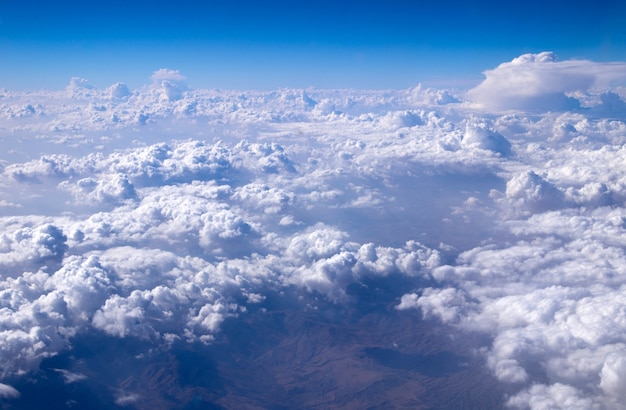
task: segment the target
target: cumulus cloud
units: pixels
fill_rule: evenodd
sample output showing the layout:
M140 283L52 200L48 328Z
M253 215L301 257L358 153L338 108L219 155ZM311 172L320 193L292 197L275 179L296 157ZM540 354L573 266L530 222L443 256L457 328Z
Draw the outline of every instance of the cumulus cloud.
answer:
M399 112L395 111L389 113L382 118L381 121L385 126L401 128L406 127L412 127L418 125L423 125L423 121L419 114L415 112L409 111Z
M506 403L513 408L549 409L590 409L599 408L599 406L594 404L589 398L581 397L580 393L573 387L557 383L549 386L538 384L533 386L519 395L512 398Z
M507 182L505 194L503 198L496 193L492 192L492 195L497 198L512 212L516 214L529 215L562 207L565 203L565 198L563 192L554 185L532 171L528 171L514 176Z
M61 261L67 249L67 237L60 228L52 224L45 224L35 227L24 226L12 232L3 233L0 237L0 265L8 272L13 272L17 269L27 266L38 268L47 263L53 263Z
M156 71L152 74L151 78L153 82L158 83L162 81L169 81L176 82L183 81L187 78L181 74L178 70L174 70L163 68Z
M132 182L124 175L115 174L105 179L95 180L92 178L85 178L81 179L74 184L69 184L66 180L59 184L59 186L71 192L76 200L87 204L94 203L119 203L136 198L136 192Z
M516 114L481 113L454 92L417 88L403 91L312 90L244 91L187 91L182 74L165 68L154 73L152 86L131 92L119 83L105 90L92 89L75 79L72 96L66 91L2 95L0 106L0 127L12 135L0 160L0 265L0 359L2 366L0 397L19 401L26 377L38 378L46 365L65 384L95 383L94 359L74 360L72 354L83 341L118 343L121 350L138 343L147 357L202 350L213 343L237 346L236 331L285 315L309 314L322 322L349 312L350 332L368 334L367 311L394 318L418 315L445 323L438 331L446 341L459 340L468 357L479 353L486 368L511 393L501 401L518 408L620 408L624 403L626 331L623 296L626 261L624 250L626 183L624 165L626 126L621 116L623 89L594 90L618 79L619 64L598 64L586 61L558 62L552 53L523 56L488 72L486 81L468 94L490 110L517 108ZM123 383L112 387L118 405L143 405L148 399ZM567 109L574 98L577 111L537 114L537 109ZM260 332L240 343L265 343ZM389 349L403 349L389 340Z
M468 91L468 97L487 109L504 110L520 110L536 112L569 110L580 107L580 101L568 94L580 91L588 91L594 88L605 88L613 84L626 82L626 64L620 62L612 63L599 63L586 60L575 60L559 61L553 52L542 52L537 54L525 54L499 66L494 69L485 71L485 80L476 87Z
M489 245L460 254L457 266L443 266L432 271L439 281L456 283L457 287L427 288L420 294L406 294L398 309L419 308L427 316L435 316L448 323L494 335L487 352L487 363L498 379L510 383L529 383L533 386L511 398L510 403L516 407L541 408L539 403L550 403L551 408L570 408L570 400L583 408L599 407L606 402L624 403L621 386L624 381L622 357L624 346L624 304L619 295L624 285L625 260L621 240L615 241L623 229L623 211L602 208L592 215L585 216L554 212L517 222L515 232L521 239L507 246ZM541 378L545 378L542 385L536 384Z
M111 86L107 89L110 94L111 98L116 99L122 99L129 96L131 93L126 84L119 82L117 82Z
M469 147L473 147L493 152L505 156L511 154L511 143L503 136L497 132L490 129L485 123L476 123L469 121L466 125L465 132L462 139L462 144Z
M67 87L68 92L69 91L88 90L95 88L89 83L89 81L83 78L77 77L72 77Z
M186 77L181 74L178 70L174 70L163 68L154 72L151 77L153 83L153 87L160 93L159 97L164 100L173 101L181 99L183 95L183 92L187 90Z

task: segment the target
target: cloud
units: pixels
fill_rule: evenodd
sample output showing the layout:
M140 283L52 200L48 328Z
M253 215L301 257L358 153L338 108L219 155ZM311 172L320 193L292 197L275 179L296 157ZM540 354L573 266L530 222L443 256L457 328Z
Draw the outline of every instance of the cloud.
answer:
M461 102L458 98L454 96L451 92L447 90L432 89L424 88L421 84L417 84L419 85L409 90L410 95L412 100L421 104L430 104L443 105L459 103Z
M0 397L11 399L12 398L17 398L21 395L19 391L12 387L8 385L0 383Z
M419 297L414 293L402 295L401 303L396 308L400 310L404 310L412 308L420 308L425 317L439 317L445 322L454 322L458 321L462 311L466 309L462 306L466 304L464 294L458 290L450 288L442 290L431 288L426 288Z
M525 54L499 66L494 69L485 71L485 80L467 93L468 98L476 102L486 109L501 110L520 110L533 112L562 111L580 108L580 101L568 95L571 93L581 91L585 92L595 88L605 88L626 81L626 64L620 62L612 63L599 63L586 60L575 60L559 61L553 52L544 52L537 54Z
M123 83L117 82L111 86L107 89L110 94L111 98L116 99L122 99L129 96L131 93L127 86Z
M344 329L351 337L331 337L315 348L332 358L340 354L371 372L372 378L407 377L374 366L351 344L356 336L395 352L442 349L451 343L467 357L480 357L494 379L475 377L480 386L508 391L499 403L522 408L618 408L624 405L626 334L624 230L626 124L620 117L623 89L595 90L620 76L610 71L619 65L580 61L558 62L551 53L523 56L488 73L485 83L469 93L490 112L460 102L458 92L417 89L394 91L328 90L227 91L203 90L186 91L182 74L165 68L154 73L152 86L131 92L118 83L106 90L76 87L77 92L2 93L0 101L0 129L8 135L0 162L0 246L0 341L1 381L20 389L18 400L50 369L61 383L78 382L71 386L103 384L98 363L113 361L110 353L81 354L86 347L111 345L120 358L132 356L139 374L151 374L152 360L204 363L194 358L213 353L218 368L231 352L246 370L249 357L295 357L264 350L273 343L305 350L312 324ZM119 380L107 366L107 395L114 391L119 405L150 406L148 395L135 393L132 379ZM443 322L428 339L374 335L379 323L397 328L395 321L422 325ZM575 98L575 111L537 114L536 108L566 107ZM181 388L175 376L152 379ZM266 391L277 391L280 382L268 377ZM151 396L170 394L168 389L153 389ZM497 112L512 107L521 109L514 114Z
M90 90L95 88L89 82L89 81L83 78L77 77L72 77L67 87L67 90L71 92L76 92L82 90Z
M182 171L182 182L169 182L171 177L159 177L160 186L144 173L167 175L169 166L178 173L190 163L201 167L213 163L201 144L187 143L174 148L158 146L105 156L71 159L69 166L75 170L58 185L67 189L82 189L76 195L95 207L91 216L62 218L63 229L51 224L18 228L12 236L5 234L6 258L14 265L16 274L33 260L47 263L48 272L20 273L18 279L3 282L5 299L11 308L3 319L5 324L12 323L3 342L7 374L34 369L45 358L70 347L70 337L94 329L118 338L130 337L155 343L172 343L177 340L211 342L225 319L241 315L239 303L256 304L264 300L264 289L268 286L288 287L294 285L337 301L345 299L347 285L364 277L395 274L418 276L441 263L438 253L416 242L408 242L401 248L362 245L347 241L347 234L334 227L321 224L277 236L272 220L284 218L283 212L295 205L297 194L285 188L277 189L253 181L234 188L205 178L214 174ZM265 171L265 159L278 154L280 163L289 163L281 147L247 144L223 149L229 158L235 152L243 156L243 163L259 175L275 176ZM133 159L146 153L157 156L152 172ZM46 167L33 174L45 181L56 172ZM284 176L293 175L291 168L276 167L276 172ZM129 171L130 177L117 175L116 167ZM241 169L226 167L227 174L237 175ZM131 178L138 182L137 189L116 189L133 186ZM51 258L59 265L49 265ZM86 159L91 165L81 166ZM129 199L124 192L134 193Z
M158 83L162 81L170 81L172 82L183 81L187 78L181 74L178 70L174 70L163 68L156 71L152 74L151 78L153 82Z
M601 377L600 386L604 392L610 396L614 397L623 402L626 398L626 393L624 389L626 386L626 362L623 356L617 354L613 354L606 359L602 367L600 374Z
M84 178L76 182L76 185L70 185L66 180L59 184L59 187L66 189L72 193L76 201L88 204L93 203L123 203L124 201L131 200L136 198L136 192L133 184L126 175L114 174L105 179L95 180L92 178Z
M382 118L381 121L382 124L388 127L398 128L411 127L419 125L423 125L423 121L419 114L411 111L399 112L395 111L389 113Z
M76 373L71 372L63 369L53 369L56 371L61 374L65 382L65 383L69 384L73 383L87 379L88 378L84 374Z
M60 228L52 224L46 224L34 227L24 226L12 232L3 233L0 237L0 264L9 274L25 266L37 268L47 263L57 263L61 261L67 249L67 237Z
M592 215L584 216L571 213L549 212L515 223L518 240L505 246L495 244L473 249L460 255L456 265L434 268L433 277L445 283L455 283L452 287L428 288L419 293L405 294L397 309L419 308L425 316L435 316L447 323L469 330L490 333L493 339L486 351L487 363L497 378L505 382L532 386L511 398L509 403L515 407L541 408L539 402L551 403L553 408L570 408L571 402L589 409L607 401L616 403L610 407L623 405L624 367L621 358L624 352L625 306L620 294L625 283L626 262L620 241L616 243L617 233L623 231L624 209L601 208Z
M581 397L580 392L572 387L558 383L550 386L539 384L533 386L526 391L508 400L507 404L512 407L516 408L545 409L555 409L559 408L568 409L590 409L599 408L589 398Z
M475 123L470 121L466 124L466 128L461 142L464 146L477 148L493 152L505 156L509 155L511 152L511 143L503 136L495 131L489 129L487 125L483 123Z
M550 183L532 171L528 171L514 176L507 182L506 186L505 197L499 200L515 214L527 215L559 208L565 206L565 198L563 192L559 190L556 186ZM497 198L500 196L492 192L493 197Z
M123 394L116 398L115 400L115 404L122 406L133 405L131 404L137 401L142 397L140 395L131 393L132 394Z
M178 70L174 70L163 68L154 72L151 77L153 82L153 86L159 93L159 98L163 100L172 101L178 100L182 98L184 93L188 88L185 81L186 79Z

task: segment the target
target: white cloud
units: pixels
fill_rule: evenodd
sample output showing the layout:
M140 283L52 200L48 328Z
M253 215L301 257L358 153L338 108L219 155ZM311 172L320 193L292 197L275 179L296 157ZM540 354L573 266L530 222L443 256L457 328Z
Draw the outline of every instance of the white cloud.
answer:
M17 398L21 396L20 392L11 386L4 384L0 383L0 397L11 399L13 398Z
M415 300L414 306L421 308L426 317L440 317L444 322L453 323L458 321L467 303L465 296L461 291L452 288L442 289L426 288L420 297ZM410 303L413 294L409 294L408 300L402 299L403 302ZM412 307L405 303L404 308Z
M483 123L477 123L470 121L468 121L462 140L462 145L473 147L493 152L505 156L511 154L511 143L502 135L494 131L489 129L487 125Z
M153 82L153 86L159 93L159 98L168 101L175 101L181 99L184 93L188 88L185 81L186 77L183 76L178 70L174 70L162 68L154 72L151 78Z
M626 359L619 353L615 354L615 353L606 358L600 373L601 380L599 385L605 393L612 397L616 398L618 402L624 402L626 398Z
M63 369L53 369L57 372L61 374L64 380L67 384L73 383L87 379L88 378L84 374L76 373L71 372Z
M286 255L297 261L317 260L329 257L340 252L346 237L345 233L332 228L320 225L310 230L310 232L298 235L291 239L286 251Z
M151 79L156 83L163 81L170 81L174 82L179 81L183 81L187 78L181 74L178 70L174 70L163 68L156 71L152 74Z
M64 255L67 248L67 237L60 228L52 224L45 224L35 227L25 226L10 232L6 232L0 236L0 264L6 271L11 272L24 266L29 266L37 268L46 263L51 263L60 262Z
M419 297L420 296L415 293L410 293L402 296L401 299L400 303L396 306L396 309L401 310L405 310L409 309L418 308L419 307L418 302Z
M514 176L507 182L506 186L505 197L501 200L515 214L528 215L559 208L565 206L565 198L563 193L554 185L532 171L528 171ZM498 194L492 193L497 198Z
M136 394L122 394L115 398L115 404L122 406L132 405L134 402L138 401L141 397L140 395Z
M489 112L482 116L472 105L457 103L455 92L419 89L401 91L283 90L269 92L187 91L181 73L166 69L155 72L153 86L131 92L119 83L105 90L84 87L75 79L76 92L4 93L0 101L0 130L9 134L0 161L0 264L5 274L0 282L0 354L3 382L12 383L54 355L69 355L81 336L139 340L144 346L175 351L220 339L220 332L271 311L279 297L301 299L312 315L329 307L359 309L357 287L375 293L386 288L394 297L377 308L396 306L395 315L421 314L444 322L458 340L475 331L482 337L466 339L467 349L484 355L487 367L510 393L508 405L523 408L618 408L624 404L626 310L622 294L626 285L625 228L626 175L624 161L626 126L619 113L623 89L594 90L622 77L612 70L622 66L581 61L558 62L550 53L523 56L488 73L484 83L468 94L490 109L526 108L514 115ZM58 370L66 381L92 380L94 373L83 367ZM582 106L574 112L537 114L537 109L555 109L572 97ZM142 403L146 399L117 388L119 405ZM16 394L4 387L5 398Z
M586 60L575 60L559 61L554 53L548 52L543 52L538 54L525 54L484 73L486 78L482 83L468 92L468 97L485 108L497 110L521 110L535 112L570 110L579 107L579 101L567 94L579 91L585 92L595 88L605 88L626 81L626 64L621 62L611 63L599 63Z
M128 97L131 93L126 84L118 82L111 86L107 89L110 94L111 98L116 99L122 99Z
M105 203L116 204L131 200L136 198L136 192L133 184L126 175L114 174L98 180L91 178L84 178L71 185L66 180L58 185L74 194L75 201L88 204L95 203Z
M414 126L423 125L423 121L421 117L418 113L411 111L392 111L387 114L381 119L381 123L386 127L397 128L413 127Z
M113 336L124 337L128 335L143 339L153 339L159 336L158 332L152 327L146 315L146 310L150 305L152 297L152 292L148 290L144 291L134 290L128 297L124 297L117 295L112 295L104 304L93 316L93 327L100 329Z
M603 408L588 398L582 397L579 391L570 386L557 383L549 386L541 384L537 384L508 400L507 404L512 407L517 408L528 408L532 410L565 409L575 410L594 409Z
M68 91L73 95L79 95L83 94L87 91L96 88L90 84L88 80L78 77L72 77L66 89Z
M460 255L457 266L439 268L432 273L436 279L449 283L456 283L454 287L425 289L419 297L413 293L404 296L398 308L419 308L427 316L436 316L445 322L470 330L491 334L493 338L486 352L488 365L499 380L510 383L537 383L542 376L551 382L544 386L535 385L511 398L510 404L522 408L570 408L575 403L583 408L601 407L605 400L614 401L619 408L624 402L621 388L624 381L623 363L618 358L623 357L626 325L626 307L621 296L625 283L626 263L622 239L624 210L601 208L592 215L580 215L573 211L544 213L513 224L517 236L524 238L510 243L476 248ZM564 400L562 393L569 390L571 399ZM606 395L597 393L601 389Z

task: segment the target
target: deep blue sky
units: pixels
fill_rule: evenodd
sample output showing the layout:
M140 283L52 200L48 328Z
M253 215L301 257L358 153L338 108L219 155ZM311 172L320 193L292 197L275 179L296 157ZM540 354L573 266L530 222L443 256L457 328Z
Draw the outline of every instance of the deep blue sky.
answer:
M336 1L318 0L313 2L248 0L211 1L130 1L110 0L105 2L0 0L0 87L11 89L63 88L72 76L84 77L100 88L117 81L125 82L133 88L149 83L150 74L160 68L177 69L188 78L189 86L202 88L269 89L284 87L355 88L406 88L422 82L427 85L471 86L480 81L482 71L527 52L554 51L561 59L582 58L604 61L626 61L626 2L622 0L596 1L572 0L568 1L532 0L520 2L465 0L409 1L387 0Z

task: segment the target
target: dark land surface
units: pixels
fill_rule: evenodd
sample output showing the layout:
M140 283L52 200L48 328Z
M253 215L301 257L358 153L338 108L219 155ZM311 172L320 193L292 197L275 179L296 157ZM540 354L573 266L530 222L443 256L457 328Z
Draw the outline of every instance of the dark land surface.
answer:
M311 294L276 292L254 308L236 318L227 319L212 345L178 342L171 346L158 346L153 342L127 338L115 338L96 332L75 338L71 351L43 360L39 371L12 383L22 394L18 399L0 401L3 409L263 409L498 409L504 407L505 391L487 371L481 358L469 348L480 342L465 334L457 335L437 322L423 320L419 311L396 311L398 288L377 287L373 282L368 284L353 284L348 287L349 303L333 303Z

